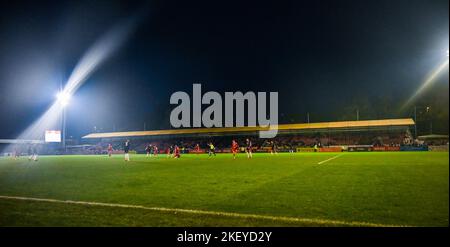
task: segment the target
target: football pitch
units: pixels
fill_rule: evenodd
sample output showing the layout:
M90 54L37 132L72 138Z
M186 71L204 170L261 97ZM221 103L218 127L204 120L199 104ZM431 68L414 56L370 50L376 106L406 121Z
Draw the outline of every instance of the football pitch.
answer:
M130 162L124 162L121 154L110 158L105 155L91 156L41 156L37 162L29 161L24 157L14 160L10 158L0 158L0 226L7 226L383 226L449 226L449 152L363 152L358 153L286 153L275 155L255 153L253 159L247 159L243 153L234 161L229 154L219 154L215 157L209 157L205 154L182 155L180 159L166 158L165 154L158 157L146 157L142 155L132 155Z

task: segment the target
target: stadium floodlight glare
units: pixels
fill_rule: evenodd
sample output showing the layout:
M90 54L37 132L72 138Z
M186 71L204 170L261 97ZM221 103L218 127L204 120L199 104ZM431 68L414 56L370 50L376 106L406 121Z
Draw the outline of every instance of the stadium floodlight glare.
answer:
M57 100L53 103L48 110L16 137L17 139L36 140L42 139L42 135L46 130L53 129L57 123L62 111L64 124L65 122L65 113L71 97L76 91L88 78L93 72L97 69L124 44L136 28L138 23L145 17L143 12L141 15L134 15L128 19L119 23L99 38L85 53L78 62L71 74L63 89L56 96ZM63 131L63 143L65 133Z
M57 101L62 105L60 106L65 107L69 104L71 96L71 95L63 91L60 92L56 95L57 99Z
M432 84L436 77L438 77L441 73L443 71L448 68L449 62L449 51L447 48L446 55L446 59L443 60L441 64L432 71L431 72L421 86L406 102L402 107L402 109L404 109L408 107L418 96L420 94L431 84Z

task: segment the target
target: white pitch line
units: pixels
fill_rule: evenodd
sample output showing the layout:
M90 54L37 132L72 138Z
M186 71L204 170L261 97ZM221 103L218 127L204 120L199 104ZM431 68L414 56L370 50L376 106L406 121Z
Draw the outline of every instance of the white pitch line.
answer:
M344 154L341 154L337 155L326 160L324 160L318 163L319 165L327 162L337 158L343 155Z
M337 225L355 227L355 226L364 227L406 227L402 225L393 225L365 222L332 220L289 217L250 214L226 212L210 211L203 210L185 209L154 207L149 207L138 205L134 205L110 203L80 201L64 200L40 198L9 196L4 196L0 195L0 199L45 202L53 203L72 204L93 206L97 206L121 208L129 208L147 210L164 212L181 213L202 215L217 216L251 219L257 219L288 222L297 222L324 225Z

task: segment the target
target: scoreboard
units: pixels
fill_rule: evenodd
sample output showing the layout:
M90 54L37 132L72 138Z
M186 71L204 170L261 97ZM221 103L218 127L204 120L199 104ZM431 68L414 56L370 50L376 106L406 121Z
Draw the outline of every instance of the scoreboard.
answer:
M53 142L60 143L61 141L61 131L59 130L46 130L45 133L45 142Z

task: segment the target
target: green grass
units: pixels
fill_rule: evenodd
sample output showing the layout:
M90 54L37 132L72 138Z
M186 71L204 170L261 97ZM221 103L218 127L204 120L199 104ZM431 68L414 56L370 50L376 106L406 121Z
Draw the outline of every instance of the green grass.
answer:
M449 226L449 152L372 152L368 153L348 153L320 165L316 163L338 155L334 153L305 153L270 155L257 153L252 160L246 159L242 153L237 160L232 160L229 153L210 158L206 155L183 155L181 159L168 159L164 156L149 159L143 155L131 155L132 161L126 164L119 155L109 158L105 156L53 156L41 157L37 163L23 159L15 160L0 157L0 196L16 196L137 205L152 207L175 208L326 220L323 222L291 222L263 219L252 219L224 216L197 215L188 213L163 212L139 209L23 201L0 198L0 226L322 226L335 225L326 221L365 222L392 225L425 226Z

